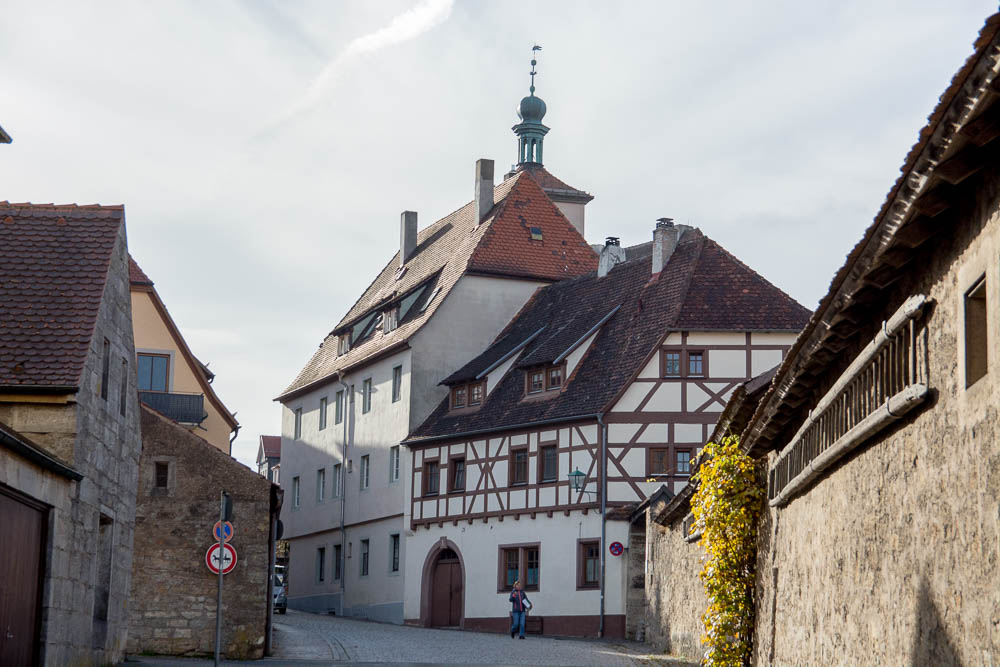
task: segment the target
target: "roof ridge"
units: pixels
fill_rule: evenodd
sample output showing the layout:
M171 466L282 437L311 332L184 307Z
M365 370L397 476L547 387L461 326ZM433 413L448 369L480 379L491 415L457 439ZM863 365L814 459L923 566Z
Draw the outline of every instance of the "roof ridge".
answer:
M5 206L22 208L59 209L81 209L124 210L124 204L83 204L69 203L65 204L45 203L21 202L13 202L6 200L1 200L0 206Z
M698 244L695 257L691 263L690 268L683 277L683 283L681 289L680 297L677 301L676 309L665 324L667 326L673 326L676 322L678 317L682 311L689 295L694 275L697 269L702 257L707 237L702 233L693 241ZM657 282L662 276L662 270L661 275L657 278ZM648 284L642 288L644 292Z

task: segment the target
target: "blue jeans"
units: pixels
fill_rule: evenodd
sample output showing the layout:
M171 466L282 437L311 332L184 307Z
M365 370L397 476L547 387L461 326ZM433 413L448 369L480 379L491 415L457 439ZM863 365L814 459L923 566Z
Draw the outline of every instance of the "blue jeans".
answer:
M510 631L512 633L519 631L519 636L523 638L525 634L525 621L526 613L522 611L523 612L512 612L512 623Z

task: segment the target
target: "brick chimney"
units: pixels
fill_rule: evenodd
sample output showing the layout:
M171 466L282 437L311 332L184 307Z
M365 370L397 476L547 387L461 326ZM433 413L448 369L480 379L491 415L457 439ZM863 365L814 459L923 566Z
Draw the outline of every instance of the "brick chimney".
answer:
M652 274L656 275L663 269L676 248L682 231L675 226L671 218L659 218L656 223L653 234L652 259Z
M475 210L477 214L476 222L477 226L486 216L492 208L494 204L494 161L487 159L478 159L476 163L475 186Z
M407 261L414 253L417 243L417 213L412 211L405 211L401 213L400 230L400 267L404 266Z
M618 264L624 262L626 258L625 250L620 245L620 241L618 237L607 237L604 247L600 250L599 257L598 278L606 276L611 269Z

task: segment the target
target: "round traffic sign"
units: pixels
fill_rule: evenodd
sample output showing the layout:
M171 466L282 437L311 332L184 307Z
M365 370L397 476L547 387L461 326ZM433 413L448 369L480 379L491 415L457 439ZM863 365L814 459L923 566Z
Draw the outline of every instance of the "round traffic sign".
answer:
M233 570L237 562L237 554L235 549L230 544L224 543L220 559L219 544L212 545L208 550L205 557L206 565L213 574L218 574L221 563L223 574L227 574Z
M220 538L220 525L224 527L224 536L222 536L223 541L227 542L232 539L234 532L234 528L231 522L227 521L221 524L219 521L216 521L213 528L213 536L217 542Z
M621 542L615 541L610 544L609 549L610 553L615 556L619 556L623 554L624 548Z

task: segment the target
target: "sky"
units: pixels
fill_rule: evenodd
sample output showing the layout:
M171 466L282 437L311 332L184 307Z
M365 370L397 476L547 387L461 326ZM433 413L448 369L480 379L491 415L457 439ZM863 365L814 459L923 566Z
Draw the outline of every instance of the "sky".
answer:
M616 235L627 245L651 240L656 217L668 217L697 227L804 305L814 309L847 254L877 213L938 97L969 54L976 34L997 4L981 0L938 2L638 2L428 0L159 2L6 0L0 28L0 124L15 140L0 147L0 201L125 204L129 250L151 279L195 354L215 372L214 388L242 425L232 455L252 467L260 434L280 434L279 395L398 248L399 213L416 209L421 229L473 199L475 159L494 158L500 174L516 159L515 106L527 92L532 44L540 44L536 93L548 103L545 167L564 181L595 196L586 209L586 235L591 244Z

